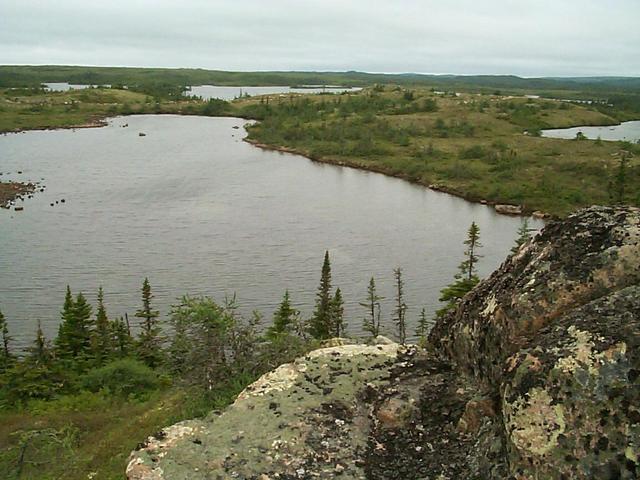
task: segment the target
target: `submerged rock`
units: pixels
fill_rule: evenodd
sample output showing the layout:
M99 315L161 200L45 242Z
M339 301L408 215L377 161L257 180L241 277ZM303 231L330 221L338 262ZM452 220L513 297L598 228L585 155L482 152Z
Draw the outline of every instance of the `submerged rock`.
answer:
M342 340L274 370L246 389L229 409L201 420L185 421L161 431L133 453L126 472L130 480L191 479L367 479L384 480L433 479L632 479L640 474L640 209L592 207L549 225L464 298L455 310L437 322L426 348L403 347L381 337L376 345L345 345Z

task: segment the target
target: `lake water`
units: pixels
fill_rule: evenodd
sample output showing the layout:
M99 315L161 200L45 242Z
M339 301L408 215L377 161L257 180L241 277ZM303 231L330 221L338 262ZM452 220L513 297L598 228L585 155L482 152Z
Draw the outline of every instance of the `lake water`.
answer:
M19 345L31 340L38 319L49 337L55 336L67 283L75 293L81 289L93 303L98 286L103 285L109 314L115 316L128 312L131 319L140 302L140 287L145 276L149 277L155 296L154 302L165 318L176 298L185 293L211 295L219 301L236 291L243 315L259 308L269 319L287 287L295 304L307 315L312 311L325 248L331 252L334 285L343 289L350 332L359 333L364 310L357 304L364 299L369 278L375 275L381 294L387 297L383 306L385 331L392 330L393 267L403 267L410 329L412 333L423 305L430 316L438 306L439 289L451 281L462 258L466 230L472 221L479 223L483 245L480 272L485 277L502 262L513 242L521 219L496 214L493 209L383 175L313 162L301 156L262 150L242 141L244 119L147 115L115 118L104 128L28 132L0 136L0 171L3 179L44 180L46 191L24 202L24 212L0 210L0 306ZM532 228L543 224L532 220Z
M609 126L584 126L561 129L552 129L542 130L542 136L545 137L567 139L575 139L578 132L582 132L588 139L597 139L599 136L602 140L613 141L618 141L623 140L635 143L640 141L640 121L623 122L619 125Z
M50 91L66 91L74 89L86 89L92 87L96 87L96 85L74 84L70 84L66 82L56 82L54 83L45 83L45 88ZM111 85L104 85L104 87L108 87Z
M257 96L261 95L278 94L286 95L291 94L331 93L354 92L361 90L361 88L353 87L354 88L344 87L324 87L319 86L314 88L294 88L287 86L275 86L233 87L223 86L203 85L201 86L192 86L190 91L185 92L186 95L198 96L206 100L213 98L225 100L232 100L243 95Z

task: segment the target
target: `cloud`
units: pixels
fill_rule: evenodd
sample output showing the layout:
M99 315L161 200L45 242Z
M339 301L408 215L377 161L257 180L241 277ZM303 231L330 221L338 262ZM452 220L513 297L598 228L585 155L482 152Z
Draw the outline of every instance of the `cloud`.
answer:
M361 70L366 71L477 74L516 74L526 76L575 75L640 75L640 57L637 53L640 31L635 24L640 16L640 3L635 0L612 0L608 2L567 0L561 2L546 0L451 0L446 2L427 0L366 1L362 0L246 0L240 1L206 0L111 0L107 2L23 0L0 0L0 64L74 64L209 68L229 70Z

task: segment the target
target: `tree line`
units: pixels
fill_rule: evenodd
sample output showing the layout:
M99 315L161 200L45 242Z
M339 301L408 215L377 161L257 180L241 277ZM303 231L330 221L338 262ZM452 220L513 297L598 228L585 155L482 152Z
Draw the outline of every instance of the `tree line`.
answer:
M344 311L344 301L340 288L333 288L330 255L325 251L313 314L304 320L286 290L269 326L264 328L264 317L256 310L248 321L239 314L235 296L218 303L209 297L184 295L170 313L170 329L163 328L157 311L153 306L153 294L149 280L145 278L141 290L141 307L134 313L137 334L133 334L128 316L112 318L108 315L102 288L98 291L95 311L81 292L74 296L68 286L60 315L61 320L56 338L49 343L38 322L35 338L27 349L19 355L14 352L6 320L0 311L0 405L13 405L36 398L45 399L84 388L136 391L135 382L148 383L154 372L160 372L172 381L183 381L211 391L220 383L232 378L252 379L297 356L331 338L345 336L347 327ZM444 304L431 319L424 308L420 311L415 336L423 343L436 319L445 315L469 291L479 282L477 267L480 245L480 228L473 222L467 231L464 256L452 283L441 290L440 301ZM364 313L361 326L367 336L373 338L381 334L382 314L381 302L384 298L378 294L375 277L371 277L361 306ZM403 272L399 267L393 270L394 292L392 318L396 339L403 344L407 341L407 305L405 300ZM512 253L530 238L529 225L524 221ZM117 382L131 383L129 390Z

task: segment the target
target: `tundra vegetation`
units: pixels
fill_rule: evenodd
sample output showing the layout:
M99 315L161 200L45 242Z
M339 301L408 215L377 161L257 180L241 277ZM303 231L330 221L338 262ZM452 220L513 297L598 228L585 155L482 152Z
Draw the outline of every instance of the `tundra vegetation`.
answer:
M539 137L541 129L581 125L612 125L621 121L640 117L640 103L635 94L610 93L604 101L602 91L592 104L572 103L552 98L530 98L521 95L443 91L421 86L374 85L359 92L331 95L271 95L243 98L230 102L181 96L182 88L159 83L132 86L128 89L98 88L60 92L47 92L37 87L0 89L0 131L96 125L108 116L153 113L217 116L237 116L260 121L248 127L248 140L266 147L298 152L316 160L375 171L397 176L477 201L520 205L528 212L539 210L560 217L575 209L593 204L624 203L640 205L640 146L632 143L582 139L568 140ZM548 95L569 96L576 93L547 91Z

